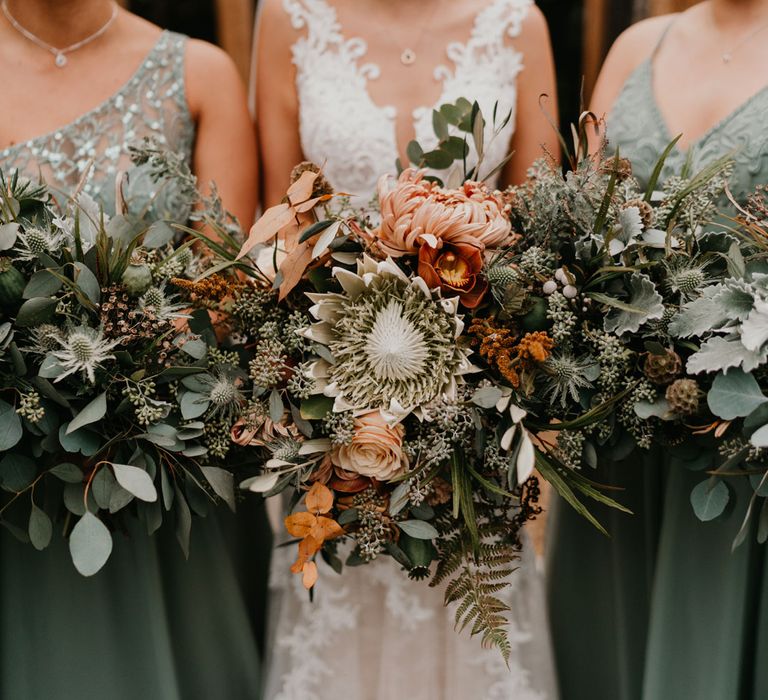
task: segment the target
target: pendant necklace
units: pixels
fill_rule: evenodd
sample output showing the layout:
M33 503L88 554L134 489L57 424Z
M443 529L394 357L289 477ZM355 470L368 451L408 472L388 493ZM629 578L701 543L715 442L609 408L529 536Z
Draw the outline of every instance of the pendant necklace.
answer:
M108 20L95 32L82 40L63 48L57 48L45 42L20 24L13 16L8 7L7 0L2 0L0 8L8 21L15 30L28 40L43 49L51 53L54 57L55 65L60 68L64 68L68 62L67 54L74 52L93 42L107 32L118 16L119 12L117 3L113 3L112 12Z

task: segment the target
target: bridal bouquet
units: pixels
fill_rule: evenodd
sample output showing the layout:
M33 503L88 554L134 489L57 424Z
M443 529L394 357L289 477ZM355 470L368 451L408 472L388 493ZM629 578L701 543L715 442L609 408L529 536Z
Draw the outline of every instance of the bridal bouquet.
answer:
M764 197L755 196L738 221L717 216L730 171L726 158L696 175L687 172L658 184L666 153L660 160L649 185L643 190L632 176L631 163L618 157L589 156L577 145L578 157L565 177L553 163L540 161L526 184L511 191L513 224L524 236L525 247L508 258L516 273L503 293L511 304L540 310L540 328L550 334L555 346L524 406L559 436L547 446L547 454L572 468L596 464L599 450L608 450L616 460L633 450L659 444L682 466L709 472L691 494L692 507L702 520L711 520L725 511L732 493L723 476L751 476L756 498L768 495L766 360L768 356L768 317L765 299L768 282L768 243ZM768 539L768 510L763 506L760 538Z
M221 498L234 505L231 473L210 464L212 437L203 421L190 416L183 384L218 367L221 357L192 329L196 321L187 314L176 293L204 270L204 260L187 244L175 247L169 242L174 233L167 218L150 218L147 202L123 199L123 191L131 192L129 182L119 184L117 212L110 218L84 193L60 205L55 190L13 174L0 175L0 488L0 523L39 550L48 546L58 526L68 538L74 565L82 575L93 575L106 563L113 546L112 532L125 527L126 516L138 516L150 534L168 517L175 521L180 544L187 550L192 511L205 514L207 502ZM221 388L214 382L204 385L212 397ZM220 288L209 287L208 295L223 294ZM158 195L165 183L157 181Z
M269 495L290 493L291 510L284 524L297 549L293 570L310 590L318 580L317 556L338 571L389 555L415 579L431 579L431 586L447 582L445 601L457 603L457 622L506 654L509 647L504 631L506 605L500 595L515 567L522 525L539 512L536 466L574 506L591 518L576 494L612 503L577 471L545 456L538 438L531 432L527 407L535 388L551 376L549 365L560 353L558 341L544 326L540 306L516 297L511 287L520 276L511 262L520 252L519 239L510 222L511 198L469 178L448 187L418 166L381 180L375 214L350 213L347 200L335 196L317 168L307 164L297 168L285 201L265 213L238 254L238 266L248 274L218 310L234 351L242 356L248 379L239 389L242 402L230 436L260 472L242 486ZM447 161L464 160L466 142L446 136L439 145ZM444 115L459 125L464 119L460 106ZM477 144L477 110L466 123ZM418 161L432 156L411 147Z

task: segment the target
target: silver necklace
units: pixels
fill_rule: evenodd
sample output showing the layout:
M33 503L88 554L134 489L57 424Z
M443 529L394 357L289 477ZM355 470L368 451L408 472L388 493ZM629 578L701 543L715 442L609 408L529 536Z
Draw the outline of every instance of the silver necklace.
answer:
M732 61L734 53L740 48L751 40L757 35L767 28L768 28L768 22L761 24L756 28L748 33L743 37L730 49L722 53L721 56L723 63L727 65Z
M402 52L400 56L401 63L406 66L411 66L416 62L417 56L416 49L420 47L428 26L437 13L438 6L441 4L435 0L435 6L422 27L420 33L414 46L414 48L406 47Z
M104 25L95 32L82 40L63 48L57 48L45 42L24 27L14 18L9 9L7 4L7 0L2 0L0 8L8 21L14 29L28 40L43 49L51 53L54 57L55 65L60 68L64 68L68 63L67 54L74 52L101 37L111 26L117 18L119 11L117 3L112 3L113 6L111 15Z

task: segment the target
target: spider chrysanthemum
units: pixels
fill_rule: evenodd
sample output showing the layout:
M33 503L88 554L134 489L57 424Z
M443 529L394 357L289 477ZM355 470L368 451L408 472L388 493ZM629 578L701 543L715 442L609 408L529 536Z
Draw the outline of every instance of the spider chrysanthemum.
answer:
M458 376L471 369L466 352L456 342L464 325L456 314L458 301L435 298L421 278L410 279L390 260L379 263L365 257L358 265L357 274L341 269L333 271L345 291L341 294L309 294L315 305L311 311L319 322L303 332L306 337L328 347L335 362L317 361L312 371L319 390L335 398L335 410L382 410L403 414L430 402L444 393L452 391Z
M95 370L100 367L106 361L115 357L110 353L119 341L105 339L102 330L85 326L79 326L71 329L65 336L55 338L60 347L52 353L64 370L54 381L59 381L67 376L80 372L86 376L91 383L95 383Z

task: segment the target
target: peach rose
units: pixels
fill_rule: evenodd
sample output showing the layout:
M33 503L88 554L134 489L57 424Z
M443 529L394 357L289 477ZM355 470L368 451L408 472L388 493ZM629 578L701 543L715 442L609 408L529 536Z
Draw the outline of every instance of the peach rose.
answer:
M389 176L381 179L379 185L379 197L381 213L381 223L375 234L381 249L388 255L395 257L416 253L425 240L430 241L435 248L437 240L494 248L510 243L513 239L511 225L506 211L507 207L498 193L491 192L483 183L468 182L458 189L446 189L424 179L425 171L405 169L392 188Z
M355 433L350 444L338 447L332 454L333 463L344 470L382 481L387 481L399 475L408 468L408 460L402 449L404 429L400 423L390 428L378 410L358 417L355 421Z

